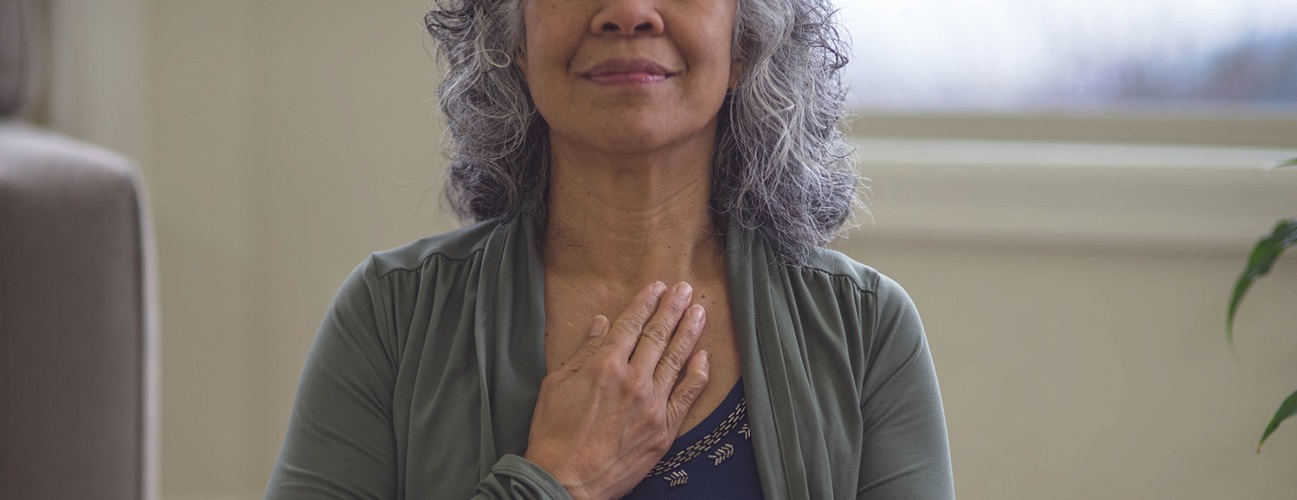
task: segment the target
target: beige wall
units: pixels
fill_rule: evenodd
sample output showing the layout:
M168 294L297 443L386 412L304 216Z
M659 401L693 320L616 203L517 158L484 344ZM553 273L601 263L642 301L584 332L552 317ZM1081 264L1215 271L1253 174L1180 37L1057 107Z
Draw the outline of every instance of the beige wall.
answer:
M1230 281L1241 266L1239 258L1080 248L1047 250L984 245L951 247L879 244L863 245L855 255L898 280L910 291L924 319L943 391L958 493L964 499L1145 499L1292 498L1297 460L1297 431L1282 427L1259 456L1253 446L1281 399L1297 387L1297 339L1292 335L1297 318L1297 264L1289 262L1275 280L1258 286L1244 308L1238 327L1240 361L1225 346L1221 325Z
M360 2L344 0L55 0L60 55L100 61L89 67L63 64L52 100L51 120L62 129L127 151L141 160L153 199L160 259L163 309L163 495L167 499L256 497L264 486L280 444L299 370L320 317L340 280L368 253L451 227L440 206L440 125L431 99L436 80L419 24L427 0ZM1251 452L1262 426L1281 398L1297 386L1297 257L1284 263L1250 297L1239 322L1239 359L1230 354L1221 334L1223 304L1247 246L1233 233L1211 245L1181 246L1161 242L1074 238L1034 240L1030 226L1006 237L947 238L938 224L888 232L888 221L906 220L905 195L929 207L901 168L877 172L876 228L858 233L841 247L899 280L913 295L925 317L945 396L957 484L961 498L1289 498L1297 488L1297 423L1281 429L1261 456ZM1209 191L1198 185L1160 195L1211 193L1201 204L1255 208L1230 213L1250 235L1297 208L1282 191L1224 177ZM943 208L951 213L982 203L971 197ZM1282 189L1297 188L1289 176L1275 178ZM1163 186L1160 175L1177 176L1171 170L1142 181Z

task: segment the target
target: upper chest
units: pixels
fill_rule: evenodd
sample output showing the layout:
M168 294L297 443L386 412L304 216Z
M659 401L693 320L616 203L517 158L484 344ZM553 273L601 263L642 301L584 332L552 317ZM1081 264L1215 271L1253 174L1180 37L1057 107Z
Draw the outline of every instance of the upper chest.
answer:
M598 284L570 285L547 280L545 299L545 354L547 369L552 371L562 366L578 350L596 315L604 315L614 322L628 305L635 291L609 288ZM694 287L693 303L702 305L706 313L706 325L694 351L707 350L710 362L708 383L687 415L679 432L683 434L707 417L725 398L741 376L741 364L738 343L731 316L729 300L723 282L690 284Z

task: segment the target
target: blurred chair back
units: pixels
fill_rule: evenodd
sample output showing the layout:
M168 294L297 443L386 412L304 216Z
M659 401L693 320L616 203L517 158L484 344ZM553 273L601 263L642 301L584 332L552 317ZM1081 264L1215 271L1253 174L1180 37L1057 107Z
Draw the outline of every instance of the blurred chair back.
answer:
M0 499L155 499L157 434L157 348L153 304L151 237L139 174L134 164L116 153L26 124L20 117L34 93L41 38L32 0L0 0Z

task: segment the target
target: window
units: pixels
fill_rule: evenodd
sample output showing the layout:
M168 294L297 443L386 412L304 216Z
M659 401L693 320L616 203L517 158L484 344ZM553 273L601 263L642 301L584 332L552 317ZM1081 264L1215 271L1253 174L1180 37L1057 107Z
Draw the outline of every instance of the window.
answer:
M1164 142L1256 146L1297 146L1297 3L1290 0L965 0L835 0L852 41L853 58L845 73L852 88L849 107L862 118L854 121L852 131L864 135L1050 140Z

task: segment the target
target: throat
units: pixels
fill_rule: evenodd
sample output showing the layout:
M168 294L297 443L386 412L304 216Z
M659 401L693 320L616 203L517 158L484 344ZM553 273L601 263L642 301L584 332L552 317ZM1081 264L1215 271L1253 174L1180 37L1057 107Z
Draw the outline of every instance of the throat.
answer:
M542 256L547 274L588 282L600 282L627 287L632 295L647 284L658 281L670 284L681 281L714 280L722 268L723 239L714 229L710 211L706 206L684 207L670 205L642 211L626 211L588 205L577 207L552 206L542 241Z
M719 260L722 239L715 231L711 206L711 148L682 148L671 154L653 154L640 157L606 157L584 150L556 147L552 161L542 252L547 273L589 276L628 285L635 291L653 281L673 282L706 275Z
M603 289L602 293L621 293L628 299L650 283L660 281L669 286L682 281L695 286L705 282L719 282L723 280L723 260L722 245L717 236L701 235L696 238L659 238L609 234L598 241L573 242L556 238L543 249L548 284L555 282L581 283Z

